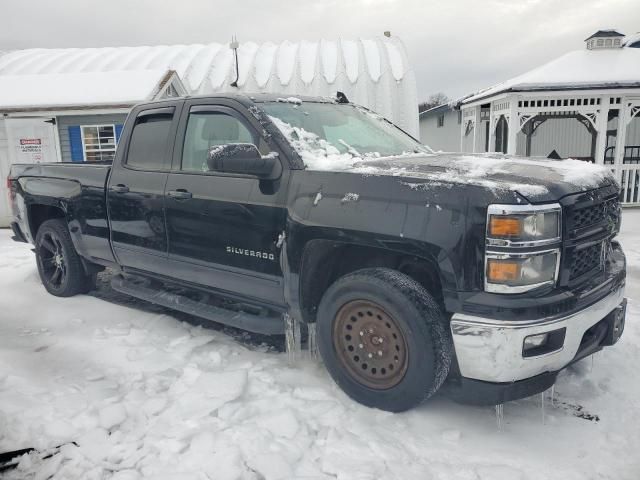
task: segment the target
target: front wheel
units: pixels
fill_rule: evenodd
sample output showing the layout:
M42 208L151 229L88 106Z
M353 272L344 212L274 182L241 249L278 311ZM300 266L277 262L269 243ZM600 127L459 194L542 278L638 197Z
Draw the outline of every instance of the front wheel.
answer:
M395 270L384 268L372 268L360 270L342 277L329 287L323 296L319 306L317 319L318 345L324 362L333 379L351 398L365 405L395 412L407 410L417 405L437 391L448 375L453 348L451 339L442 310L432 296L415 280Z
M59 219L52 219L44 222L38 230L35 241L35 247L38 270L42 282L45 288L50 294L61 297L67 297L82 293L86 293L94 283L93 276L86 274L79 256L76 251L71 239L66 223Z

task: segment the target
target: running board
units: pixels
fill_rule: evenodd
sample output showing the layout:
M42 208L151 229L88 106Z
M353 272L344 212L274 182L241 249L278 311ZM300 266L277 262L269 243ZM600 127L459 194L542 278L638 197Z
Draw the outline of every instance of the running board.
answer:
M113 276L111 285L114 290L155 304L222 324L255 333L269 335L284 334L284 321L279 314L267 315L253 314L241 311L236 311L194 300L182 295L154 287L149 282L141 281L136 276L132 279L126 278L121 275Z

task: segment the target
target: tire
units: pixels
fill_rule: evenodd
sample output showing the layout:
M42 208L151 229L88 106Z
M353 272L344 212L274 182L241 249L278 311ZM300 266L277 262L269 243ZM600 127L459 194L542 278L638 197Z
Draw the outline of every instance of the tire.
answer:
M388 268L371 268L357 271L340 278L327 289L319 304L317 319L318 346L325 366L336 383L354 400L365 405L393 412L405 411L418 405L437 391L448 375L453 351L451 336L442 310L432 296L418 283L406 275Z
M60 297L69 297L81 293L87 293L93 285L92 276L85 273L81 260L74 247L66 223L60 219L52 219L44 222L38 230L35 241L35 247L38 270L42 282L45 288L50 294Z

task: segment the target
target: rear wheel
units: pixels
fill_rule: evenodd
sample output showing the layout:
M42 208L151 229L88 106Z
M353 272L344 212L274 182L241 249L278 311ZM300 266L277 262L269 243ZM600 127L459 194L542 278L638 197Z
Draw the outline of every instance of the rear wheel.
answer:
M339 279L325 292L319 306L317 319L318 343L323 360L334 380L353 399L366 405L390 411L402 411L414 407L437 391L447 377L453 348L442 310L435 300L420 284L400 272L385 268L374 268L356 271Z
M92 275L86 275L81 260L74 247L66 223L62 220L58 219L46 220L40 227L35 240L37 264L40 277L45 289L54 296L67 297L88 292L95 283Z

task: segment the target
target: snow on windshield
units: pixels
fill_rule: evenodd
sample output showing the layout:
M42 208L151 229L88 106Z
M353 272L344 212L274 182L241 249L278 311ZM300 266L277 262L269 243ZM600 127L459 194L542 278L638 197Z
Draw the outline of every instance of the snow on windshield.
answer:
M383 157L410 155L419 152L423 154L428 152L427 148L378 115L358 106L318 102L305 102L301 104L290 99L278 99L277 103L266 103L263 107L270 119L283 134L299 154L307 168L313 170L343 170L350 169L360 162Z
M270 116L271 121L277 126L301 157L307 169L316 170L347 170L352 168L357 162L363 159L350 153L341 153L337 148L327 141L315 134L307 131L302 128L293 126L275 117Z

